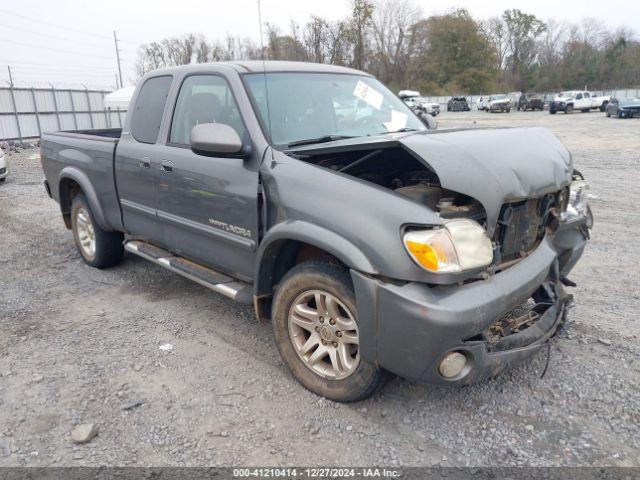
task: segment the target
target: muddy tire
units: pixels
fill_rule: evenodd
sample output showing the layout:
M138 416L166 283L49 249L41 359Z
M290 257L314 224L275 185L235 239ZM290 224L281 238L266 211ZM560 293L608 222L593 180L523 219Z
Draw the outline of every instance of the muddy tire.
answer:
M79 193L72 199L71 214L71 222L74 239L77 248L83 259L87 265L100 269L114 266L121 262L123 257L123 235L119 232L111 232L103 230L96 222L92 211L84 195Z
M567 105L565 108L565 114L568 114L573 113L573 109L574 109L573 105Z
M382 369L360 357L359 348L360 337L358 328L355 295L348 270L336 261L316 260L299 264L290 270L281 281L275 294L272 309L272 318L275 341L282 359L293 375L305 388L317 394L338 402L355 402L373 395L383 384L386 375Z

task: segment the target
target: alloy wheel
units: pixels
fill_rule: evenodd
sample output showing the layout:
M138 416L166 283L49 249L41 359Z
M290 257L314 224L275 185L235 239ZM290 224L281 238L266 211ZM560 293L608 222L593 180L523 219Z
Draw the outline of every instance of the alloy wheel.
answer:
M289 310L288 321L289 336L296 352L307 368L311 369L314 373L328 379L339 380L346 378L355 371L359 363L359 342L358 327L353 315L343 303L335 296L323 290L310 290L302 293L294 300Z

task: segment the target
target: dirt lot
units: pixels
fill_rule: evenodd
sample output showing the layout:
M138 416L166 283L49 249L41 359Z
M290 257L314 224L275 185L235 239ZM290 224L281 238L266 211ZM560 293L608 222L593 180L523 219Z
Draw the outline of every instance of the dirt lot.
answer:
M551 343L548 372L541 378L547 355L542 355L492 381L463 388L430 387L394 378L379 396L357 404L341 405L318 398L298 385L284 368L274 347L270 325L257 324L250 309L131 255L119 267L100 272L84 265L75 249L70 232L64 228L56 204L47 197L42 186L43 177L35 148L8 156L13 171L0 189L0 465L392 465L640 465L640 288L640 250L637 245L640 221L640 120L606 119L602 113L576 114L521 113L499 114L446 112L439 117L440 127L502 125L544 125L552 129L573 152L575 163L592 184L595 225L589 249L571 277L577 285L569 330ZM98 424L100 434L88 444L75 446L69 438L74 425L90 422ZM172 352L158 350L165 343L173 344ZM139 401L143 405L124 410Z

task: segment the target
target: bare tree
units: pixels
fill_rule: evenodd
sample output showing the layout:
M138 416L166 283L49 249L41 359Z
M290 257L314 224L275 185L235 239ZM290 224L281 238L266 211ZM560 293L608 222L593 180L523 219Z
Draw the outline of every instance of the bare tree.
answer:
M533 15L517 10L506 10L502 16L479 21L463 9L452 10L446 14L424 18L414 0L349 0L351 7L350 15L340 20L332 21L313 15L300 24L292 20L285 34L277 25L266 24L267 44L263 48L252 39L231 35L211 40L200 34L192 33L177 37L171 37L141 45L138 51L135 67L139 77L154 69L181 64L266 58L316 62L344 65L370 72L394 88L419 88L425 93L478 93L489 89L504 90L521 89L556 90L579 87L634 86L640 83L640 43L636 33L626 28L609 29L599 20L587 19L575 24L554 21L544 22Z
M373 56L375 62L370 69L383 81L387 83L396 82L402 82L404 79L402 74L405 70L408 62L408 38L411 27L421 16L420 9L410 0L376 0L372 16L373 36Z

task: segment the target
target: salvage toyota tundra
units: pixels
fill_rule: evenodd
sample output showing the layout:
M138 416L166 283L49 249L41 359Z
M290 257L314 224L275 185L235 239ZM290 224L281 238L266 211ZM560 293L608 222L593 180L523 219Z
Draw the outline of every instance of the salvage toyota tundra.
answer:
M281 358L298 381L311 391L337 401L356 401L375 393L388 371L414 381L445 384L464 384L494 376L507 367L538 352L565 323L571 296L565 292L569 273L583 253L588 236L587 183L573 167L571 155L555 136L543 128L484 129L429 131L411 109L373 77L358 71L334 66L284 62L237 62L183 66L150 72L138 83L123 128L46 133L42 138L42 161L47 192L60 204L63 221L71 231L81 256L88 265L102 269L120 263L126 250L238 301L254 305L259 320L271 320Z

